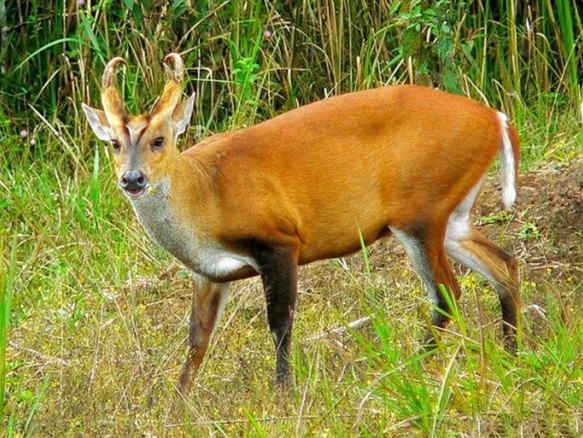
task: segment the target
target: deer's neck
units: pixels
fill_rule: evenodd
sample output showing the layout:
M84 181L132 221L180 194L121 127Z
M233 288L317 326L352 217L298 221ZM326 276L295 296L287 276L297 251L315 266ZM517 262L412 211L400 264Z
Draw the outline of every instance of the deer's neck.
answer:
M196 213L212 207L212 195L206 173L194 160L181 156L166 176L162 178L149 190L138 198L130 200L139 221L153 241L168 251L189 268L200 274L212 279L219 280L229 277L239 270L249 267L252 263L247 257L227 251L219 242L213 240L206 231L208 227L202 221Z

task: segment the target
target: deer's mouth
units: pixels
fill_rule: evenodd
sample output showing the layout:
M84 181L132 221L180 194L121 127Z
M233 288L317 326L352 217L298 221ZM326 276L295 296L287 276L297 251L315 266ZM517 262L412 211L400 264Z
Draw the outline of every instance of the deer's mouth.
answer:
M127 187L123 189L125 192L129 197L136 198L140 196L146 191L146 187Z

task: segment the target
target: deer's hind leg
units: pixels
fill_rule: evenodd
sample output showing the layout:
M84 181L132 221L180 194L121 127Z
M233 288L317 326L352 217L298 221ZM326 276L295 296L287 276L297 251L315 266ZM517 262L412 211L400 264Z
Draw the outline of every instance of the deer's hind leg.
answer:
M418 224L414 227L401 229L394 227L389 228L401 243L412 262L413 267L422 280L428 292L430 300L434 306L432 314L432 325L439 329L445 328L452 313L449 302L453 299L457 300L461 295L461 291L447 260L444 245L445 226L439 226L439 223L428 226L423 226ZM425 347L430 348L435 347L435 340L430 330L425 340ZM444 289L449 295L449 300L444 294Z
M492 284L499 297L503 322L503 330L506 349L510 351L515 351L517 347L516 342L517 320L520 309L519 282L518 271L516 259L485 238L471 223L470 211L472 207L479 188L479 184L466 198L451 215L448 222L445 244L447 254L453 259L464 266L481 274Z

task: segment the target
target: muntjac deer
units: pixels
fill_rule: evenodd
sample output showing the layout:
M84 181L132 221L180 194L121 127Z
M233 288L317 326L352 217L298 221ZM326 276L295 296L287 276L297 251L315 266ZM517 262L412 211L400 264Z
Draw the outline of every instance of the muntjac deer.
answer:
M346 94L301 107L250 128L214 135L180 154L176 145L177 137L185 132L193 111L194 95L182 101L183 60L174 52L164 59L168 79L159 101L151 114L136 116L127 115L115 85L114 67L126 61L118 57L109 61L102 78L102 111L82 104L89 123L98 138L111 143L119 182L148 236L196 273L197 285L192 304L188 356L178 385L182 393L187 393L191 374L197 372L225 304L230 281L260 275L267 303L267 317L276 347L276 379L282 383L290 379L289 354L297 291L297 265L348 254L361 249L361 235L366 245L392 233L403 244L434 305L432 324L439 329L446 325L450 311L443 287L457 299L461 293L446 256L487 277L500 297L505 343L510 351L516 349L516 326L519 303L517 261L487 239L471 224L470 212L487 170L497 154L501 157L502 203L509 210L516 198L515 184L519 155L518 137L505 115L469 99L419 86L393 86ZM434 342L430 333L425 344Z

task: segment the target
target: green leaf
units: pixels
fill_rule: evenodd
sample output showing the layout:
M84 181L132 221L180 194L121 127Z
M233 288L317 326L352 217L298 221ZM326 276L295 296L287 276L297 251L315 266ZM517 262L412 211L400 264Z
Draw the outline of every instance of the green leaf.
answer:
M141 26L141 25L143 21L143 13L141 8L139 7L135 7L137 8L132 9L132 17L135 23L136 28L137 27Z
M447 37L437 39L436 49L435 49L440 60L444 60L448 58L453 55L454 49L454 42L451 38Z
M448 69L444 72L443 77L443 85L446 90L450 92L458 93L462 91L461 90L458 79L453 71L449 69Z
M26 402L30 401L33 399L34 395L32 391L30 390L25 390L21 392L20 391L19 398L22 400Z

